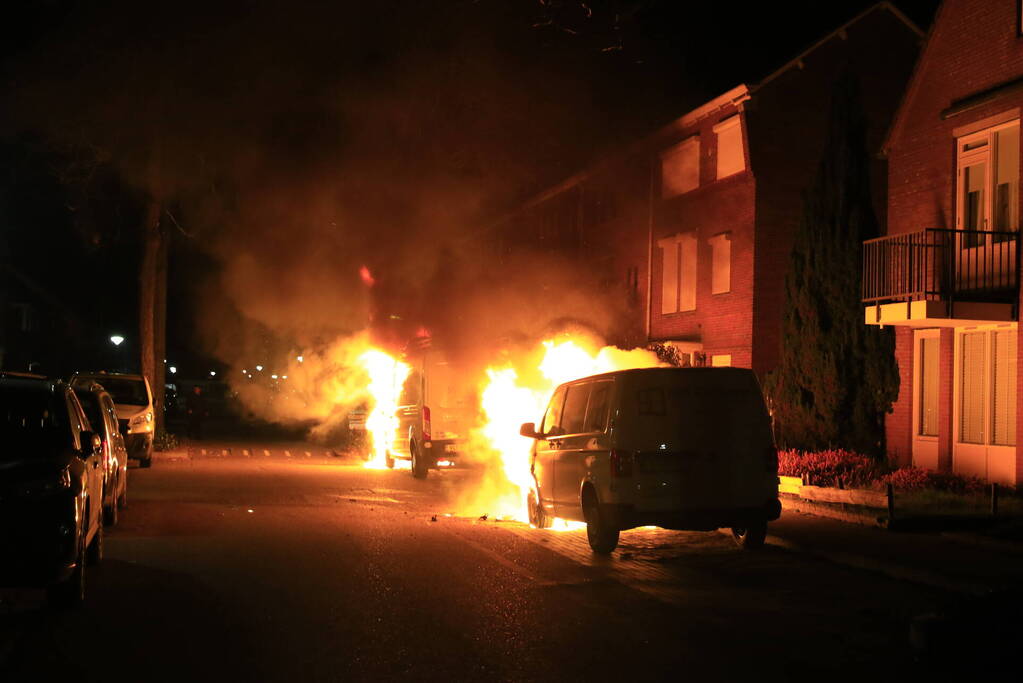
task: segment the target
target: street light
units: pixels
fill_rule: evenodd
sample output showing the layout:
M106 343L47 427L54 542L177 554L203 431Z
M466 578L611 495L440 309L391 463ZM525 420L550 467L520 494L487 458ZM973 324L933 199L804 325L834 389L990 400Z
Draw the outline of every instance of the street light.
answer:
M298 355L300 356L297 356L297 360L299 363L303 363L304 362L304 358L302 355Z
M211 377L215 377L216 376L216 372L214 371L210 371L210 375Z
M115 334L110 337L110 341L116 346L118 346L126 339L121 335Z
M168 369L171 374L176 374L177 370L176 366L171 365Z
M256 365L256 370L260 372L263 370L263 366L261 365Z

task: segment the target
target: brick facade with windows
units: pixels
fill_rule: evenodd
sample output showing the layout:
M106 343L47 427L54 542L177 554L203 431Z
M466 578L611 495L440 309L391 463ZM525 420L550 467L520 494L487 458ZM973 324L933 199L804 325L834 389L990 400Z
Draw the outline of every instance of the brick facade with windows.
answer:
M948 295L949 286L927 297L943 305L924 315L902 315L880 319L898 327L896 352L902 381L899 398L886 422L889 454L900 463L963 473L1014 485L1023 479L1023 452L1013 432L1023 418L1017 398L1023 387L1006 331L1012 331L1014 347L1018 348L1018 297L1016 250L1020 210L1020 165L1019 120L1023 102L1023 41L1018 0L945 0L939 9L887 141L888 175L888 234L894 237L925 233L954 236L945 251L946 280L955 280L957 291ZM938 381L939 433L936 442L925 439L918 421L920 389L928 380L914 364L918 354L913 331L940 328L940 362L931 381ZM981 275L971 275L969 288L958 285L967 263L980 263ZM984 346L971 361L964 343L982 338ZM867 307L868 322L879 317ZM1004 387L1011 382L1015 395Z

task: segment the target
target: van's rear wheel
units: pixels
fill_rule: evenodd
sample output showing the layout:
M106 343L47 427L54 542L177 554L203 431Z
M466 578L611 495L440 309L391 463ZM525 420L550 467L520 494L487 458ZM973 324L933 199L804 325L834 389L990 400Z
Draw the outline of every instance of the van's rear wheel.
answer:
M584 515L587 526L587 538L592 551L598 554L609 554L614 551L618 544L620 531L617 527L611 525L606 516L601 511L596 501L591 498L584 505Z
M757 520L748 522L745 526L740 526L732 527L732 536L738 546L745 550L755 550L763 547L766 538L767 528L767 521L764 519Z
M429 467L419 452L419 447L413 443L410 449L411 459L411 468L414 479L426 479L429 472Z
M551 528L553 521L547 514L546 511L539 502L535 493L531 491L528 495L527 502L529 523L536 528L541 529Z

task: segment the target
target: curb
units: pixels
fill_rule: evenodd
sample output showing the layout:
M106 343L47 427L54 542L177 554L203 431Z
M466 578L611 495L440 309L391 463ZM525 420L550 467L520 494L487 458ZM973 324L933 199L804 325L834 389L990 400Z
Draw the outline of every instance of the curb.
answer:
M952 592L974 596L986 595L998 587L966 580L951 579L932 572L893 564L873 558L852 553L823 551L818 551L780 537L769 534L766 538L767 544L848 567L882 574L895 579L928 586Z
M783 509L791 511L804 513L822 517L826 517L842 521L866 526L888 528L888 520L886 515L880 516L859 512L838 509L822 504L780 496L779 500Z

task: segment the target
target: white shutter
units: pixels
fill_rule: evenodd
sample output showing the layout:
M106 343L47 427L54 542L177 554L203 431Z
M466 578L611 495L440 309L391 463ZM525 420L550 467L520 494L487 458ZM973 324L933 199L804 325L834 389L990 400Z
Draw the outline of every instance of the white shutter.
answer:
M679 245L677 236L658 240L662 256L662 314L669 314L679 312Z
M709 240L712 248L712 294L726 293L730 291L730 233L723 233L713 237Z
M938 436L938 391L939 369L938 361L939 337L926 337L920 339L919 360L920 364L919 377L920 384L918 397L919 405L919 434L926 436Z
M743 146L742 129L739 115L735 115L714 126L714 131L717 135L717 178L720 179L739 172L745 170L745 160Z
M992 423L992 444L1012 446L1016 444L1016 368L1017 334L1016 330L998 330L993 333L992 366L992 384L993 388L992 405L993 410Z
M985 344L986 334L982 332L963 333L961 337L960 380L960 428L959 441L966 443L984 443L984 386Z

